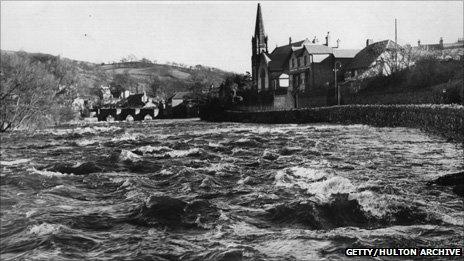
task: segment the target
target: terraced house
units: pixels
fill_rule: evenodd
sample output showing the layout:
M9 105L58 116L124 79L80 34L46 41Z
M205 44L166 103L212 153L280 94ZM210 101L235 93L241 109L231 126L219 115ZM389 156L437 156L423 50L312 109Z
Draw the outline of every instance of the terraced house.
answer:
M255 33L252 39L252 77L255 88L261 92L271 92L274 97L272 107L278 109L317 106L321 106L336 103L337 92L336 91L336 82L342 81L344 77L345 69L359 50L347 50L339 49L339 40L336 41L336 46L330 46L330 35L327 33L324 44L320 44L315 37L311 40L307 39L301 41L293 42L289 37L289 44L276 47L272 52L268 52L268 38L265 33L260 3L258 3L255 29Z

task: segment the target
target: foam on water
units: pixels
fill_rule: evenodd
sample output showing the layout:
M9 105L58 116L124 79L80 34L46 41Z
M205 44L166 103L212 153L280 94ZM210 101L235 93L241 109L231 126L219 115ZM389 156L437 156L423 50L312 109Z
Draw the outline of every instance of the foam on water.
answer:
M201 152L201 149L197 148L191 148L193 149L183 150L176 150L168 152L166 154L172 157L184 157L197 154Z
M259 251L265 253L269 256L274 258L279 257L285 256L292 260L303 260L307 261L318 260L321 258L319 250L328 247L331 243L328 241L314 240L306 239L277 239L273 240L265 241L256 247Z
M145 136L141 135L143 134L126 133L125 133L121 135L113 138L111 140L112 142L125 141L132 141L137 140Z
M28 171L34 173L32 174L36 174L49 177L58 177L73 176L73 174L66 174L59 172L50 171L46 170L38 170L33 167L34 168L27 169Z
M63 227L63 225L57 224L42 223L42 224L37 225L33 225L28 231L29 234L33 234L39 236L54 234L60 231Z
M125 150L123 149L120 154L119 157L120 160L123 161L130 161L134 162L139 161L143 158L142 157L128 150Z
M350 194L349 197L350 200L357 200L359 204L363 209L364 211L369 213L373 216L379 218L383 217L387 214L389 210L389 206L387 202L393 201L394 200L392 196L381 196L374 192L367 190L363 191Z
M166 169L162 169L159 173L163 175L171 175L174 173L171 171Z
M214 163L209 166L205 168L204 169L208 171L215 172L219 172L223 170L227 170L232 168L233 166L233 164L227 163Z
M98 142L97 140L93 140L83 139L84 140L80 140L76 141L76 144L79 146L83 147L94 144Z
M43 133L47 133L59 136L67 135L75 133L76 134L94 134L104 132L111 132L120 130L122 128L115 126L92 126L90 127L79 127L72 129L48 129L41 132Z
M317 197L325 201L325 200L329 199L331 195L336 194L340 194L351 193L357 190L356 189L355 186L351 183L349 179L342 177L334 176L336 177L331 177L325 180L318 182L310 183L302 188L306 188L308 193L313 194Z
M323 201L327 201L333 194L339 194L352 193L356 191L356 187L346 178L338 176L334 176L321 169L304 167L291 167L278 171L275 175L275 186L290 188L296 186L307 191L308 194L312 194L317 198Z
M27 163L31 161L30 159L16 159L18 160L8 161L0 161L0 165L8 166L12 166L22 164Z
M287 187L292 187L296 185L303 188L309 185L309 183L325 178L329 176L329 174L323 170L305 167L300 167L296 166L294 167L286 168L277 172L275 176L275 182L276 186Z
M141 152L145 154L146 153L161 153L167 151L172 151L172 149L166 146L156 146L146 145L148 146L143 146L139 148L138 148L135 150Z

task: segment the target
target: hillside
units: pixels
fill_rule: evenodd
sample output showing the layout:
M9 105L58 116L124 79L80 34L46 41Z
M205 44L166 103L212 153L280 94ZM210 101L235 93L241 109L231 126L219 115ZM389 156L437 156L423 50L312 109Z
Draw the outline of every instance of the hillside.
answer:
M150 95L162 98L166 98L176 92L181 91L188 91L200 87L207 88L212 85L219 86L230 73L219 69L200 65L185 67L167 64L156 64L148 62L131 62L108 64L97 64L83 61L79 61L43 53L33 53L9 51L1 50L2 55L9 55L20 54L29 58L31 62L36 62L45 64L49 64L59 59L61 63L65 64L67 69L76 75L76 82L77 92L81 97L92 100L98 97L98 88L102 85L110 86L133 91L147 91ZM130 77L123 83L115 81L118 75L123 75ZM153 83L156 82L156 93L154 93Z
M213 68L200 65L186 67L164 64L158 64L142 62L124 62L126 63L103 64L98 67L113 80L116 75L129 75L136 83L131 86L123 86L127 89L140 92L143 89L153 96L157 96L161 98L167 98L175 92L192 90L196 87L209 88L211 85L218 86L224 81L226 77L232 73ZM116 85L119 83L110 81L109 85ZM153 87L155 81L157 86ZM153 92L156 87L156 94ZM133 89L135 85L137 90Z
M128 90L139 93L146 91L149 96L159 99L165 99L179 91L191 91L199 94L213 86L219 86L230 73L214 68L197 65L192 67L164 64L156 64L142 61L110 64L106 65L74 60L48 54L8 51L0 50L1 55L0 80L1 87L0 92L0 133L9 129L28 128L65 122L76 118L76 112L73 108L73 102L77 98L81 98L91 106L99 103L103 98L102 86L109 86L111 91L116 94L121 91Z

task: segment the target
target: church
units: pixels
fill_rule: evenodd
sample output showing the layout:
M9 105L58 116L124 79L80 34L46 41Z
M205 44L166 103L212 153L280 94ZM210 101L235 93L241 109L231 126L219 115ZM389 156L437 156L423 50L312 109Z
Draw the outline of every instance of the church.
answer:
M288 44L276 47L272 52L268 52L268 37L265 33L262 13L260 4L258 3L254 36L252 38L252 54L251 61L253 86L260 92L271 92L274 98L271 107L275 109L283 109L333 105L337 103L337 83L342 81L345 73L345 69L359 50L339 49L339 39L336 46L330 46L330 36L327 32L324 43L320 44L315 36L312 40L307 39L294 42L289 38Z

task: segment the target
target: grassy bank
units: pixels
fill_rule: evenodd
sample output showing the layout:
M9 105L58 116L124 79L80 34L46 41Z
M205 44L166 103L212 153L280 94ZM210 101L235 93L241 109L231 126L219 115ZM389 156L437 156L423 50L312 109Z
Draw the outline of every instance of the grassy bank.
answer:
M418 128L427 132L440 135L450 140L460 142L464 142L464 106L456 105L346 105L344 106L338 106L300 109L278 111L256 112L230 111L222 111L218 108L209 108L205 107L201 109L200 116L202 120L215 121L250 122L261 123L328 123L351 124L364 124L382 127L405 127Z

